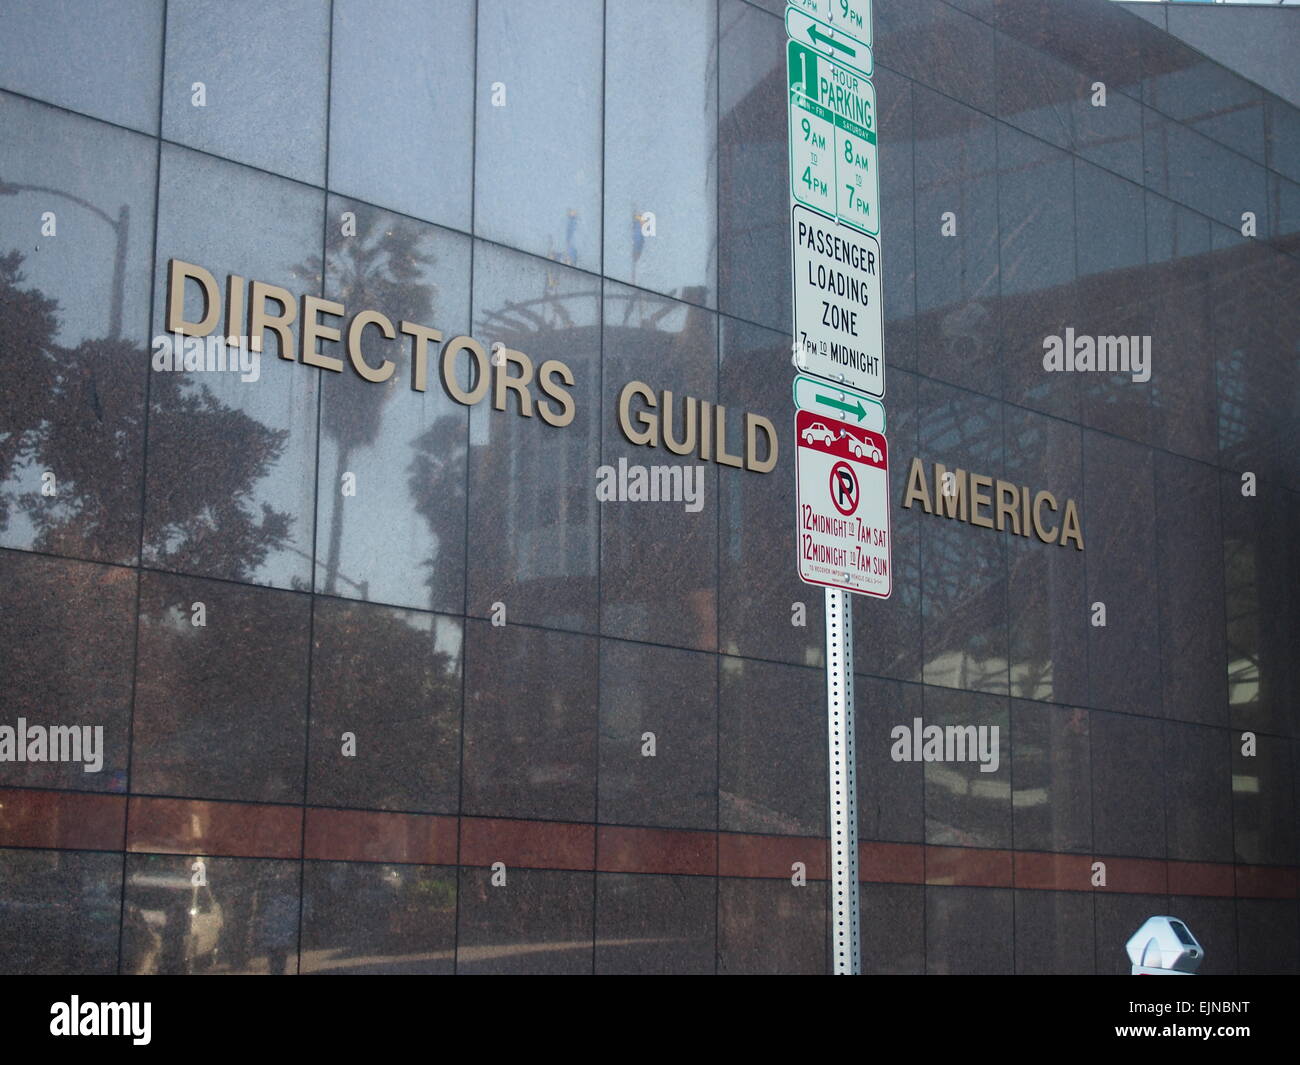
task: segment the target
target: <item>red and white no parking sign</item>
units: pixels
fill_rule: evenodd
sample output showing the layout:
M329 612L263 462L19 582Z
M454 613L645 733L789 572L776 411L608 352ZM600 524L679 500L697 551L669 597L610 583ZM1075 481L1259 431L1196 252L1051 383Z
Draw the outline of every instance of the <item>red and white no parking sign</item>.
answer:
M799 577L806 582L884 598L892 592L892 572L887 440L882 434L801 409L796 415L797 491L798 516L797 545Z

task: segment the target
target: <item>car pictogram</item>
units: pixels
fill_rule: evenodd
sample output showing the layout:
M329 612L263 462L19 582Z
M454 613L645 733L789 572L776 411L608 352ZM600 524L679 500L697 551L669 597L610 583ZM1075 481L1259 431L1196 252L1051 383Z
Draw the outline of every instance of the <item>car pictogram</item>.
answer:
M878 463L882 461L881 453L877 447L868 440L859 439L850 432L845 431L849 450L854 456L860 458L868 456L872 462Z
M802 436L805 441L809 443L819 440L825 444L829 444L837 438L835 433L822 423L818 422L809 426L803 431Z

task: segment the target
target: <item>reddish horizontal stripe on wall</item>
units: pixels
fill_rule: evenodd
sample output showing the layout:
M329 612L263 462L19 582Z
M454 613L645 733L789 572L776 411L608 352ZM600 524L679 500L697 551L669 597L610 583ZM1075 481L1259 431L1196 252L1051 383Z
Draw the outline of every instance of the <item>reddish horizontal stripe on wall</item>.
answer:
M168 853L277 858L297 858L301 855L302 807L265 804L249 804L199 800L132 797L129 806L127 850L134 852Z
M720 833L718 839L719 875L725 877L770 878L788 879L794 875L794 862L803 862L806 878L810 880L826 879L827 840L823 838L766 836L734 833Z
M467 866L488 866L499 861L511 866L552 869L590 870L594 867L595 845L595 829L593 825L567 823L469 817L460 819L460 864Z
M394 813L390 812L308 808L305 835L305 856L310 859L456 865L458 818L446 816Z
M488 866L499 860L515 867L670 875L714 875L745 878L787 879L795 862L803 862L808 880L827 879L827 839L673 829L308 807L305 812L305 857L317 860L455 865L458 831L462 866ZM303 855L303 806L73 792L48 789L0 788L0 847L120 851L185 854L296 859ZM863 882L1072 890L1228 898L1296 898L1300 885L1298 868L1124 858L864 841L859 844L859 879ZM1106 887L1091 888L1091 865L1097 860L1106 863Z
M66 849L121 850L123 845L126 808L126 796L22 789L0 789L0 846L9 846Z
M714 875L717 864L717 835L712 832L602 826L597 829L597 869L603 872Z
M1222 897L1231 897L1235 894L1234 872L1232 866L1220 864L1196 862L1169 861L1167 865L1169 894L1174 895L1192 895Z
M919 884L925 883L925 849L923 845L874 842L859 842L859 878L860 882Z
M1093 862L1104 862L1106 871L1106 881L1104 890L1114 892L1156 894L1168 894L1167 861L1150 859L1093 857Z
M1022 889L1077 891L1093 891L1091 867L1093 859L1085 855L1056 854L1045 852L1014 852L1014 887Z
M1013 883L1013 864L1011 851L928 846L925 852L925 884L930 885L981 886L988 887L1011 887Z
M1235 867L1237 895L1241 897L1274 898L1295 898L1297 894L1297 870L1293 867L1269 867L1240 865Z

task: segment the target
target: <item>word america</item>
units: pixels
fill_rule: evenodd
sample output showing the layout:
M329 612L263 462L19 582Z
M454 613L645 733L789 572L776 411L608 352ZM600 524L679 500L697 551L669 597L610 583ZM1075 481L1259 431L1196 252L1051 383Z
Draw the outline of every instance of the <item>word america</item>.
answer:
M524 417L539 416L548 426L565 427L575 419L574 373L562 360L548 359L535 368L529 355L498 345L490 357L481 342L462 334L444 341L441 331L405 319L395 323L378 310L362 309L344 323L349 311L342 303L304 293L299 300L280 286L231 274L225 284L225 335L232 343L262 354L268 331L278 337L279 358L342 374L346 361L358 376L370 383L386 383L396 372L396 363L387 357L374 366L362 351L362 339L368 328L393 341L399 333L410 339L411 390L427 391L431 345L441 345L438 361L442 386L451 400L470 407L491 395L493 409L507 411L509 394L514 393L517 413ZM617 420L624 435L634 445L665 448L678 456L697 452L700 459L763 473L772 472L778 457L778 441L772 421L757 414L744 413L744 456L727 452L727 407L662 390L657 394L644 382L631 381L620 391ZM219 328L223 308L222 289L214 275L201 266L174 258L169 261L166 312L166 331L179 337L207 337ZM197 284L203 298L203 316L197 321L185 320L185 291L189 282ZM468 357L471 385L463 385L459 367ZM338 355L321 350L321 343L344 346ZM680 437L673 427L680 421ZM673 415L680 404L680 419Z
M932 498L921 459L914 457L909 474L907 488L902 505L908 509L917 501L925 512L1000 531L1009 527L1013 534L1028 537L1032 534L1045 543L1065 546L1073 541L1076 550L1083 551L1084 545L1077 505L1072 499L1067 499L1059 527L1052 517L1060 508L1052 492L1040 491L1031 495L1029 488L960 469L949 470L936 461L933 467L934 494ZM996 486L994 496L987 493Z

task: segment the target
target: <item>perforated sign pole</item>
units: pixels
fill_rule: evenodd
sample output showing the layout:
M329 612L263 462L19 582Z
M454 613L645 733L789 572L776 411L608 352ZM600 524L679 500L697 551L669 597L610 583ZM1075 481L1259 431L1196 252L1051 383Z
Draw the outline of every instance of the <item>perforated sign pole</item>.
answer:
M857 799L853 686L851 593L829 587L824 590L827 651L827 694L829 809L833 971L834 975L857 975L860 971Z
M792 271L795 364L803 373L795 381L799 575L807 584L824 584L828 742L828 805L833 975L857 975L860 971L858 848L851 597L855 592L885 598L892 586L888 508L888 446L884 436L884 388L875 94L869 78L874 71L871 0L792 0L786 11ZM870 413L875 430L861 424ZM849 303L836 297L852 292Z

